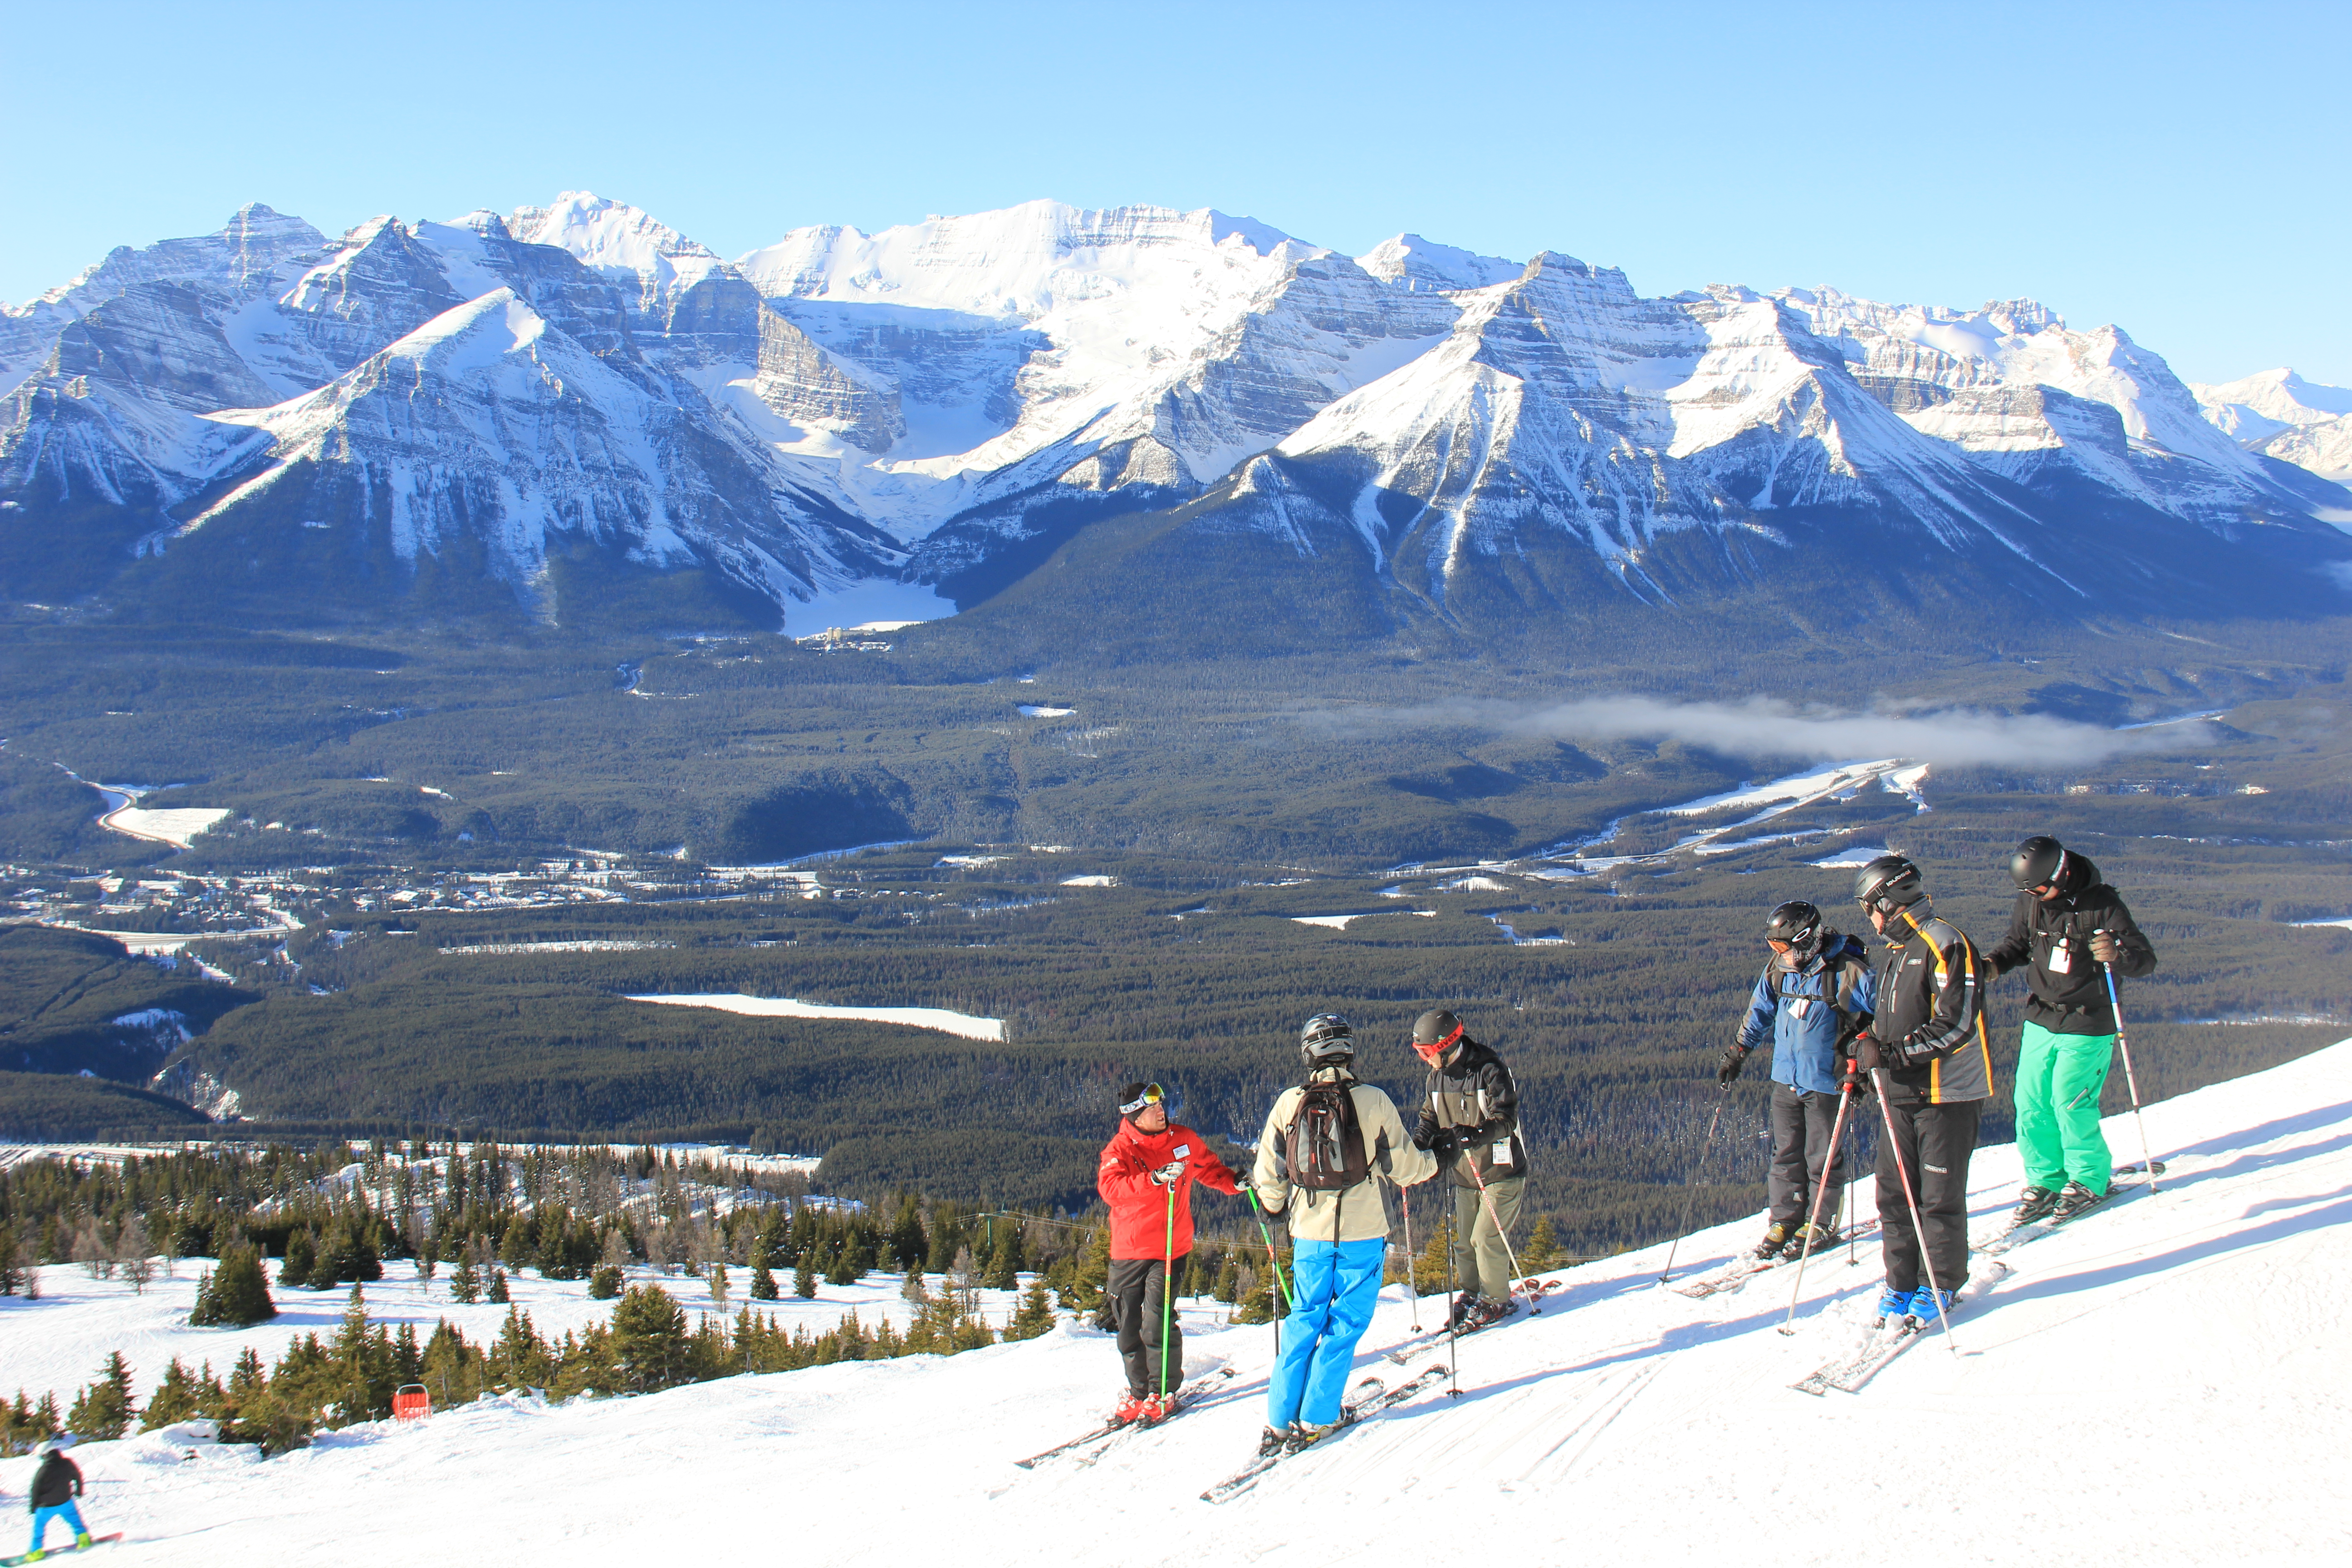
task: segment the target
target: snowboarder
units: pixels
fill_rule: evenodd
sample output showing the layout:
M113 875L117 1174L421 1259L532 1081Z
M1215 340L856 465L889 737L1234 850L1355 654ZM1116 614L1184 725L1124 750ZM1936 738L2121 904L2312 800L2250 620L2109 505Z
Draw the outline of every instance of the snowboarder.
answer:
M1981 1110L1993 1089L1990 1048L1982 1012L1982 960L1965 932L1933 913L1916 866L1903 856L1890 854L1872 859L1856 873L1854 898L1887 945L1875 978L1874 1021L1856 1039L1851 1079L1879 1091L1886 1132L1877 1156L1876 1194L1886 1277L1878 1314L1929 1321L1940 1316L1967 1280L1966 1181Z
M1414 1025L1412 1047L1429 1068L1425 1101L1412 1136L1414 1147L1429 1152L1451 1176L1454 1199L1453 1262L1458 1294L1449 1316L1449 1328L1475 1329L1498 1321L1511 1311L1511 1275L1507 1237L1520 1213L1528 1173L1525 1147L1517 1131L1517 1090L1507 1067L1491 1048L1467 1037L1463 1023L1451 1011L1436 1010L1423 1013Z
M1191 1250L1194 1228L1190 1210L1191 1185L1197 1181L1229 1196L1239 1193L1239 1177L1212 1152L1198 1132L1168 1119L1164 1090L1158 1083L1130 1083L1120 1092L1120 1124L1101 1153L1097 1189L1109 1209L1111 1235L1107 1300L1123 1361L1127 1388L1111 1418L1115 1424L1154 1424L1174 1413L1183 1366L1181 1336L1170 1313L1170 1274Z
M1747 1015L1719 1063L1718 1081L1727 1086L1739 1077L1747 1057L1769 1038L1772 1043L1769 1123L1772 1142L1767 1231L1753 1253L1759 1259L1801 1257L1809 1242L1816 1252L1834 1243L1835 1200L1830 1194L1846 1181L1842 1152L1832 1144L1846 1048L1874 1013L1875 983L1861 940L1834 931L1810 901L1791 900L1773 909L1763 936L1772 953L1754 985ZM1818 1193L1822 1212L1807 1215L1808 1204Z
M2017 1223L2069 1218L2109 1195L2114 1163L2101 1130L2100 1098L2114 1050L2116 1026L2103 967L2117 977L2142 977L2157 969L2157 956L2116 890L2103 881L2095 864L2047 836L2034 836L2020 843L2009 864L2017 895L2007 936L1983 955L1988 979L2025 966L2031 991L2023 1023L2014 1096L2017 1138L2025 1183L2016 1211Z
M63 1452L64 1443L54 1438L42 1442L35 1450L41 1459L28 1491L28 1508L33 1516L31 1544L26 1561L40 1561L47 1555L43 1541L50 1520L58 1519L74 1531L76 1548L88 1548L93 1541L73 1500L83 1493L85 1481L77 1465Z
M1293 1241L1292 1308L1280 1331L1280 1352L1269 1381L1268 1416L1259 1452L1309 1445L1338 1426L1356 1344L1370 1323L1381 1284L1390 1224L1381 1181L1404 1187L1428 1180L1438 1163L1410 1142L1395 1105L1381 1089L1357 1081L1351 1070L1354 1053L1351 1025L1338 1014L1318 1014L1301 1028L1300 1048L1307 1071L1306 1081L1280 1095L1265 1122L1252 1173L1253 1190L1267 1215L1286 1219Z

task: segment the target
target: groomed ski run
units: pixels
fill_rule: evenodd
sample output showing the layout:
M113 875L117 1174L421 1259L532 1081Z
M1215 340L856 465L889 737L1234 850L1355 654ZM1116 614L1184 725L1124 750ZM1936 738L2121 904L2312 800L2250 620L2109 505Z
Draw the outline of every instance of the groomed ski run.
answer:
M1541 1314L1459 1343L1460 1399L1437 1386L1282 1463L1222 1506L1199 1500L1255 1452L1273 1332L1187 1305L1188 1354L1236 1370L1215 1402L1112 1444L1092 1466L1013 1464L1097 1423L1118 1383L1110 1340L1079 1327L949 1358L856 1363L551 1407L525 1395L322 1436L314 1447L263 1461L184 1427L76 1448L92 1530L128 1531L106 1561L237 1567L319 1554L365 1563L452 1560L632 1565L668 1557L889 1566L932 1555L963 1567L1061 1561L1134 1568L1218 1563L1325 1565L1401 1552L1419 1565L1749 1559L1777 1563L2325 1563L2352 1551L2338 1451L2352 1433L2352 1367L2337 1329L2352 1275L2352 1041L2284 1066L2146 1109L2163 1189L2095 1212L2003 1259L2015 1272L1952 1320L1954 1346L1915 1344L1856 1392L1808 1399L1789 1386L1843 1350L1880 1283L1874 1245L1849 1268L1843 1246L1811 1260L1793 1336L1779 1335L1793 1269L1707 1301L1658 1287L1666 1243L1563 1272ZM42 1302L0 1299L0 1366L15 1372L89 1299L127 1288L50 1268ZM152 1332L121 1336L144 1393L169 1355L233 1362L237 1335L169 1328L160 1312ZM1971 1231L2005 1217L2019 1185L2014 1151L1990 1147L1972 1164ZM1408 1303L1391 1290L1360 1349L1354 1375L1402 1376L1381 1356L1410 1335ZM1696 1274L1720 1268L1756 1237L1754 1215L1682 1239L1678 1256ZM330 1333L342 1298L286 1292L280 1305ZM436 1309L388 1282L369 1301L386 1319ZM19 1521L30 1460L0 1460L0 1487ZM2127 1114L2108 1125L2116 1145L2137 1142ZM1871 1217L1869 1182L1852 1199Z

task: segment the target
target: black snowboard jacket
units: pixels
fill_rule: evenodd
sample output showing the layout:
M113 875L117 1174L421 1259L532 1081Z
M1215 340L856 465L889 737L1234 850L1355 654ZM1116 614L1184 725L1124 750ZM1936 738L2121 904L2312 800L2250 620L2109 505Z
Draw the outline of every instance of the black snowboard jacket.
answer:
M28 1512L58 1506L83 1492L83 1478L77 1465L61 1452L53 1452L44 1458L28 1490Z
M2053 1033L2086 1036L2114 1035L2116 1026L2101 967L2089 954L2089 938L2095 930L2105 929L2116 934L2121 951L2114 967L2117 977L2142 977L2156 971L2158 960L2118 892L2100 879L2095 863L2069 850L2059 878L2059 897L2045 902L2028 890L2017 895L2007 936L1982 955L1990 976L2026 967L2032 994L2025 1008L2028 1018Z

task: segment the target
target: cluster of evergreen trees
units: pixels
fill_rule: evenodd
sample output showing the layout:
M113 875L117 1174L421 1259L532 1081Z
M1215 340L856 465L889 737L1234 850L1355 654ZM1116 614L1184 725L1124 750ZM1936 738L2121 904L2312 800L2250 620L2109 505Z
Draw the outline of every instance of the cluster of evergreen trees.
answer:
M390 1417L394 1394L404 1386L422 1385L438 1406L461 1404L489 1394L530 1390L551 1398L640 1394L730 1375L787 1372L842 1361L956 1352L1047 1332L1055 1318L1043 1283L1033 1284L1013 1317L999 1331L980 1316L973 1285L950 1278L932 1289L920 1273L909 1273L904 1294L916 1304L912 1321L903 1330L887 1321L868 1329L853 1311L824 1333L792 1328L746 1304L731 1319L702 1313L691 1328L684 1306L656 1285L638 1285L621 1295L610 1321L551 1341L536 1330L528 1312L512 1306L494 1341L477 1345L444 1318L421 1342L412 1324L393 1331L368 1317L362 1287L353 1287L341 1327L330 1338L305 1334L270 1368L247 1346L223 1380L209 1361L194 1371L175 1356L142 1410L136 1405L132 1371L120 1352L112 1353L61 1418L53 1394L34 1404L21 1389L12 1405L0 1405L0 1455L17 1452L64 1430L86 1439L109 1439L196 1418L215 1421L222 1441L257 1444L267 1455L303 1445L319 1430Z

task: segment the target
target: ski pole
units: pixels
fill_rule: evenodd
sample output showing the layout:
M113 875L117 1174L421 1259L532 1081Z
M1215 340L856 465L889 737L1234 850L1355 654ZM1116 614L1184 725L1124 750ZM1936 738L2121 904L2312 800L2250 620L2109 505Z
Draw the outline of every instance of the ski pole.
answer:
M1446 1330L1449 1356L1449 1398L1462 1397L1458 1375L1458 1343L1461 1317L1449 1306L1449 1322ZM1444 1223L1445 1244L1449 1260L1453 1260L1454 1235L1454 1216L1449 1209ZM1453 1265L1458 1289L1458 1263Z
M1857 1216L1853 1215L1851 1201L1852 1191L1859 1179L1859 1148L1861 1119L1857 1118L1849 1123L1846 1167L1846 1180L1842 1194L1841 1217L1851 1221L1846 1231L1849 1252L1849 1268L1858 1267L1856 1234L1861 1226Z
M2103 963L2102 966L2116 1030L2116 1038L2126 1069L2127 1088L2142 1142L2151 1195L2158 1192L2158 1169L2147 1138L2117 994L2112 964Z
M1696 1193L1696 1184L1692 1184L1685 1206L1685 1211L1670 1248L1664 1272L1661 1275L1658 1284L1663 1287L1670 1279L1676 1250L1683 1234L1686 1233L1695 1210ZM1719 1087L1718 1103L1710 1120L1702 1145L1702 1162L1712 1142L1724 1106L1727 1101L1729 1084Z
M1891 1111L1884 1068L1872 1069L1888 1141L1887 1151L1894 1158L1914 1227L1915 1245L1937 1304L1948 1347L1956 1358L1958 1353L1952 1342L1943 1292L1935 1276L1931 1255L1912 1184L1903 1156ZM1881 1227L1884 1234L1885 1224L1882 1216Z
M1291 1300L1263 1209L1256 1195L1254 1184L1243 1186L1256 1216L1269 1257L1270 1267L1283 1306L1283 1315L1286 1316L1291 1309ZM1275 1328L1275 1352L1279 1356L1281 1348L1281 1317L1276 1317Z
M1837 1163L1836 1153L1853 1091L1850 1085L1842 1089L1832 1137L1823 1157L1823 1170L1806 1219L1805 1242L1801 1253L1787 1318L1780 1331L1784 1335L1795 1333L1793 1325L1804 1274L1818 1230L1817 1217L1825 1196L1832 1168ZM1840 1209L1843 1213L1843 1195L1842 1191Z
M1172 1181L1168 1185L1166 1231L1162 1280L1163 1313L1162 1333L1160 1347L1159 1398L1164 1406L1168 1387L1169 1352L1172 1327L1172 1308L1174 1281L1172 1272L1173 1251L1172 1247L1176 1183Z
M1516 1257L1488 1189L1478 1171L1475 1158L1465 1153L1469 1166L1481 1195L1482 1205L1488 1219L1495 1225L1511 1266L1511 1275L1516 1278L1520 1272ZM1540 1314L1539 1292L1531 1290L1528 1300L1530 1315Z
M1410 1215L1409 1188L1399 1187L1407 1253L1406 1281L1410 1294L1412 1331L1417 1334L1423 1331L1418 1313L1419 1295L1417 1280L1417 1255L1414 1251Z

